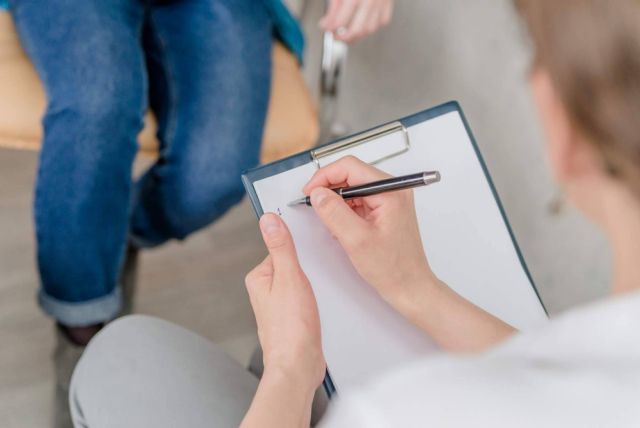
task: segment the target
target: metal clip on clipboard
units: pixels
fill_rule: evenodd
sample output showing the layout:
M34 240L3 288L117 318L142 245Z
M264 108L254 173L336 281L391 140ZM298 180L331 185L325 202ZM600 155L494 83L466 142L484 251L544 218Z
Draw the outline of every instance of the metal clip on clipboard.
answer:
M311 151L311 156L318 169L340 158L347 151L366 162L372 165L374 165L407 152L411 146L409 134L405 126L400 122L396 121L351 137L318 148ZM396 133L398 137L392 140L385 141L385 143L375 147L370 146L365 143L370 143L381 142L381 138Z

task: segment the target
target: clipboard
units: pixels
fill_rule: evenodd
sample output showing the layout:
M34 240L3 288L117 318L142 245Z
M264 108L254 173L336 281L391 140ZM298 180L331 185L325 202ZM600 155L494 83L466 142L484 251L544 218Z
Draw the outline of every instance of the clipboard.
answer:
M322 331L323 347L328 368L324 385L329 395L365 382L376 373L404 365L438 351L436 345L423 333L393 310L356 273L344 252L316 217L312 209L304 207L287 207L286 203L301 196L301 189L316 170L346 155L353 155L393 175L399 175L428 170L439 170L442 176L441 182L413 192L423 245L433 271L460 295L520 330L526 330L547 321L547 312L523 258L488 170L462 110L457 102L453 101L366 131L245 172L242 179L258 218L267 210L280 214L291 230L302 268L308 276L317 299Z

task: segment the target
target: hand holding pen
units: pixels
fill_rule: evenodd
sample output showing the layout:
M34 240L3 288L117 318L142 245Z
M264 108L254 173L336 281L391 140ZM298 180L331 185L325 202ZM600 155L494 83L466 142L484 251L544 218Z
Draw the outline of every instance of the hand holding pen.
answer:
M428 185L439 182L441 178L440 173L436 171L429 172L423 172L402 176L384 179L364 184L348 187L338 187L340 188L331 189L344 199L349 200L384 193L414 188ZM311 197L307 196L291 202L287 205L292 206L303 205L312 206Z
M362 278L376 289L384 299L397 309L415 289L439 283L429 266L423 247L416 214L412 192L388 191L353 200L353 204L349 204L332 189L346 185L350 187L359 187L390 180L388 175L354 157L348 156L318 170L303 190L305 194L310 196L310 202L319 219L340 244ZM436 182L440 174L432 173L423 185Z

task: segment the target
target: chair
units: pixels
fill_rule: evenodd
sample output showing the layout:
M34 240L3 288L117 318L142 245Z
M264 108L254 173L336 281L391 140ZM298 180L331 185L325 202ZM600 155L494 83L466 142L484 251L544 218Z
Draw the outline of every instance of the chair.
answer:
M42 129L40 121L46 105L45 95L40 81L32 65L21 46L10 15L7 11L0 11L0 95L0 147L31 150L39 150L42 138ZM314 103L303 78L296 58L281 43L275 43L273 51L273 69L271 94L263 139L261 162L266 163L309 148L316 144L319 133L318 117ZM156 124L152 112L145 116L145 125L138 138L141 156L157 156L158 141L155 134Z

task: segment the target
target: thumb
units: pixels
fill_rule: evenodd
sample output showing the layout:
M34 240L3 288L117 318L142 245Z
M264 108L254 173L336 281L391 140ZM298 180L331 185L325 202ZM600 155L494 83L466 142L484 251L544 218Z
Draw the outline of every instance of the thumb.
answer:
M360 234L365 232L365 221L356 213L352 209L344 200L344 199L331 190L323 187L318 187L312 191L310 195L312 206L321 220L329 230L338 240L343 245L360 236Z
M295 248L291 235L286 225L278 215L271 213L266 213L260 219L260 227L264 241L272 260L274 273L297 270L299 265Z

